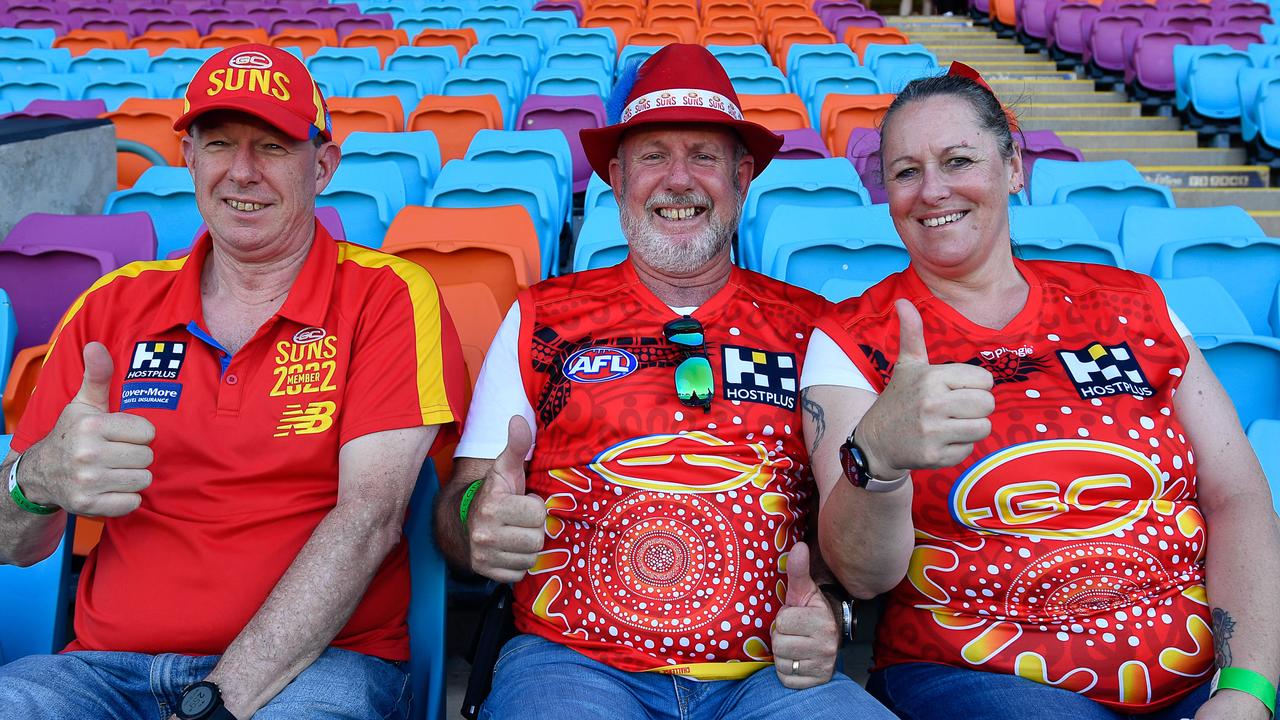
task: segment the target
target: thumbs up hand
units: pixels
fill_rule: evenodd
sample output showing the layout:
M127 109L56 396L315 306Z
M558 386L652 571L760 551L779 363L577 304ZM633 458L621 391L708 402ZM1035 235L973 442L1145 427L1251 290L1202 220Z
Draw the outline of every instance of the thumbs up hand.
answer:
M533 565L544 544L547 511L543 499L535 494L526 494L524 460L532 446L532 434L526 421L521 416L514 416L509 420L507 445L495 461L470 507L467 520L471 565L474 572L500 582L517 583Z
M873 475L884 478L898 477L913 468L947 467L963 461L972 451L974 443L987 437L991 430L989 416L994 409L993 377L988 370L964 363L930 364L923 332L923 324L917 309L906 299L898 299L895 304L899 316L900 338L899 352L890 383L859 423L858 442L870 456Z
M810 574L809 550L805 542L796 542L787 558L787 586L784 604L778 613L771 631L771 643L774 655L775 669L782 684L790 689L803 689L819 685L828 681L832 675L839 646L838 632L833 612Z
M20 482L28 499L38 503L58 506L74 514L90 516L121 516L133 511L141 502L140 492L151 484L152 476L148 468L154 459L150 445L155 435L155 427L146 418L119 412L109 412L109 395L114 363L102 343L90 342L83 350L85 370L81 388L63 410L55 426L44 440L32 447L27 454L34 455L30 472L26 460L20 467Z

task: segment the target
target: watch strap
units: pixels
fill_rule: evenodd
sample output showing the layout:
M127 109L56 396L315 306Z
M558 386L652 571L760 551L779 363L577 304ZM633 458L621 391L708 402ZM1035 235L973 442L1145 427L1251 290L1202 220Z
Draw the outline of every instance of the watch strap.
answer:
M856 628L856 617L854 613L854 606L853 599L841 585L834 583L823 583L818 587L824 594L836 600L840 606L836 620L840 623L841 644L847 642L852 643L854 639L854 632Z
M45 516L54 514L60 509L56 506L44 505L30 501L23 493L17 482L18 468L23 456L20 454L10 467L8 475L8 492L14 503L21 509L32 514Z
M845 464L845 474L852 484L869 492L880 493L892 492L905 484L910 477L910 471L904 472L900 477L885 479L877 476L870 470L870 460L865 451L856 439L857 426L854 427L842 447L842 452L849 456L856 472L857 478L850 476L850 468Z
M1277 688L1263 675L1250 669L1238 667L1225 667L1219 669L1215 674L1211 683L1210 696L1216 694L1219 690L1228 689L1236 690L1253 696L1263 703L1274 718L1277 696Z

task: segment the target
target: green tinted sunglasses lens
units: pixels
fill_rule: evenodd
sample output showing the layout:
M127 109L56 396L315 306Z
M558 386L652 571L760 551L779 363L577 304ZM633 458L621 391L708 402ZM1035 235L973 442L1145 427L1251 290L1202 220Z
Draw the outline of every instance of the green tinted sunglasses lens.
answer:
M675 374L675 382L677 395L682 403L695 406L709 406L714 392L714 382L710 363L705 356L688 357L676 367Z
M703 334L700 330L696 332L683 332L668 336L669 341L678 345L693 347L703 346L704 340Z

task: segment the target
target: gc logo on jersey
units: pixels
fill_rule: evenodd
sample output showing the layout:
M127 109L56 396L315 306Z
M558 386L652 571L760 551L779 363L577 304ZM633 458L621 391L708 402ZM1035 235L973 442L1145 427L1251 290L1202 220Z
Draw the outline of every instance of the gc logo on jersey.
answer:
M1090 399L1119 394L1129 394L1140 399L1154 395L1155 391L1146 378L1139 364L1126 343L1122 342L1117 345L1106 346L1096 342L1080 350L1064 350L1056 352L1082 399Z
M172 380L177 378L185 356L186 342L145 341L136 343L129 370L124 380L150 379Z
M735 346L724 345L722 357L724 384L724 395L726 399L767 404L790 410L795 410L798 378L794 353L778 353Z
M623 349L610 347L590 347L578 351L570 355L563 364L563 374L572 381L579 383L600 383L618 379L631 374L638 368L637 358L631 353Z

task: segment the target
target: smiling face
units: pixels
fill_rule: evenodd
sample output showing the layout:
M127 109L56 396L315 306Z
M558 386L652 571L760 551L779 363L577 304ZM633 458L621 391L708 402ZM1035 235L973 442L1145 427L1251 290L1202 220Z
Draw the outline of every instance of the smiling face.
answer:
M1012 262L1008 222L1008 195L1023 185L1022 159L1015 146L1012 158L1002 157L996 135L980 126L970 102L952 95L936 95L910 103L893 115L885 130L882 146L885 186L895 227L918 267L937 276L963 278L992 263Z
M691 275L726 254L740 217L743 195L751 179L754 163L751 157L740 152L740 142L734 131L702 125L666 125L630 131L624 138L617 157L610 164L610 182L618 194L621 222L634 260L664 274Z
M261 255L275 248L285 249L310 240L314 224L315 196L327 185L337 167L341 151L330 141L317 146L309 140L295 141L261 119L242 113L224 112L202 116L182 142L184 156L192 174L198 207L215 240L243 253Z

